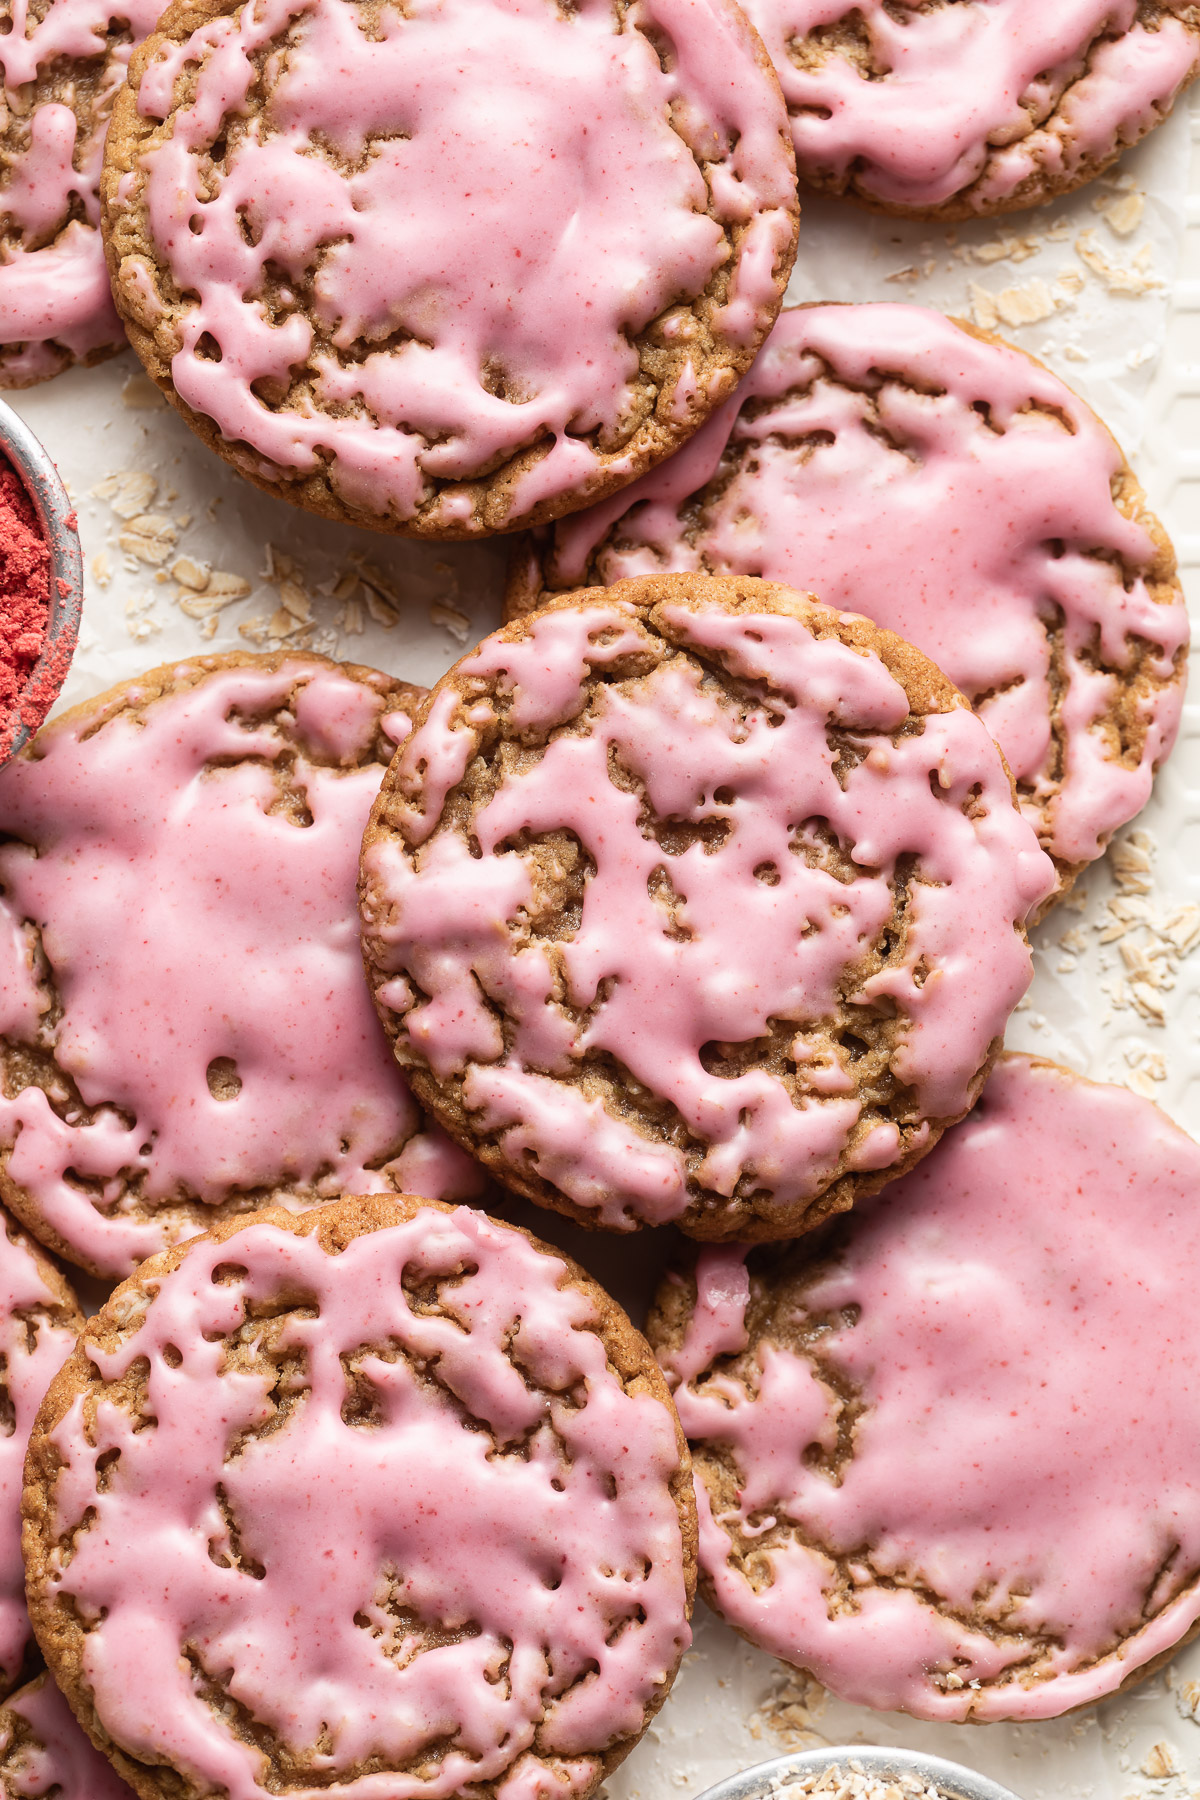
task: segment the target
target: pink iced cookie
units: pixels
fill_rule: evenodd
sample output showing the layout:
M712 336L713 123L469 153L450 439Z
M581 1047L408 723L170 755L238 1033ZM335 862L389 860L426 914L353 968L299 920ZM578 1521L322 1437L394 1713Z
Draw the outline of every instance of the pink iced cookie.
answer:
M12 27L0 37L0 66L4 88L0 135L0 387L27 387L73 363L98 361L125 345L124 332L112 300L99 229L99 179L108 120L133 47L153 26L161 9L159 0L14 0L5 10Z
M0 1792L8 1800L53 1796L53 1800L136 1800L132 1790L85 1735L50 1675L43 1673L9 1699L0 1710Z
M120 1276L157 1250L206 1228L213 1218L276 1201L299 1210L344 1189L413 1191L452 1198L480 1192L481 1173L436 1130L425 1129L418 1107L393 1066L364 984L353 915L359 840L390 753L407 732L420 691L376 672L302 655L203 657L157 670L58 719L0 777L0 997L0 1193L39 1238L98 1275Z
M1044 203L1096 176L1126 148L1159 123L1200 66L1200 22L1188 0L963 0L947 5L935 0L836 0L748 0L747 11L766 43L783 83L802 182L824 191L847 195L878 210L950 221Z
M1170 546L1113 438L1087 406L1050 372L1004 342L969 332L936 312L900 305L798 307L783 314L749 377L685 449L618 497L562 523L513 563L509 614L528 610L554 591L668 569L753 574L811 589L826 603L866 614L922 648L973 702L1006 754L1026 813L1058 866L1061 891L1147 801L1154 771L1174 741L1183 700L1189 624Z
M150 1263L112 1297L49 1396L31 1450L25 1506L31 1611L53 1671L91 1732L106 1734L115 1765L145 1795L362 1800L583 1800L632 1747L665 1696L689 1638L696 1516L686 1450L659 1369L625 1315L577 1265L523 1233L468 1209L378 1198L343 1200L300 1221L278 1211L226 1225Z
M111 268L136 350L192 427L252 480L317 512L387 530L458 539L555 516L622 486L682 442L733 387L776 317L794 254L797 213L793 155L779 87L761 43L731 0L415 0L210 0L204 9L173 7L135 62L135 82L116 112L103 183Z
M808 1228L914 1163L973 1102L1031 970L1022 922L1051 886L1053 869L1013 804L1008 774L986 729L925 656L875 626L764 582L673 575L589 590L493 635L449 672L390 770L363 844L364 943L376 1002L415 1090L448 1129L511 1187L586 1224L619 1230L672 1220L701 1238L784 1237Z
M37 1411L52 1380L75 1347L77 1331L84 1321L75 1296L50 1259L21 1233L7 1214L0 1210L0 1394L6 1423L0 1437L0 1693L7 1692L20 1677L32 1638L26 1609L20 1527L20 1501L25 1450Z
M1200 1623L1200 1494L1194 1449L1200 1418L1194 1373L1200 1349L1194 1275L1200 1256L1200 1148L1152 1105L1125 1089L1091 1083L1054 1064L1010 1054L999 1062L976 1109L921 1166L851 1218L819 1251L704 1250L692 1278L667 1278L650 1329L697 1459L704 1591L740 1632L854 1702L940 1720L1041 1719L1099 1700L1153 1671Z

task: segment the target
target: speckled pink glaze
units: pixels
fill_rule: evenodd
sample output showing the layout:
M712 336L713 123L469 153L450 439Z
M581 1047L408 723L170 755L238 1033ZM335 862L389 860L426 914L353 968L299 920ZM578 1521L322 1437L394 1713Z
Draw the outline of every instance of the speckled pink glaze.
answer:
M477 855L455 829L434 833L442 807L493 714L485 701L469 712L444 688L396 764L411 852L394 837L379 839L363 854L371 955L394 976L376 994L400 1019L400 1039L442 1079L465 1070L464 1101L515 1165L531 1150L540 1173L612 1229L675 1218L690 1205L683 1152L644 1136L559 1076L593 1048L607 1052L656 1095L668 1099L709 1153L690 1172L703 1187L728 1198L748 1175L783 1203L819 1194L838 1167L885 1168L902 1154L895 1124L864 1126L851 1075L840 1064L815 1073L803 1106L765 1069L731 1079L706 1072L700 1051L713 1040L740 1043L764 1035L772 1018L796 1021L795 1061L812 1057L802 1029L832 1015L839 984L893 914L891 882L899 857L916 858L903 960L865 981L855 998L865 1005L886 995L909 1023L891 1060L924 1118L952 1118L968 1106L970 1085L1030 978L1029 951L1015 926L1050 888L1053 870L1012 802L1002 763L985 729L966 707L926 718L921 733L890 738L910 713L905 692L877 657L812 635L795 617L664 606L665 628L696 655L669 656L625 600L539 615L516 642L493 635L457 667L508 689L507 729L543 732L580 714L592 673L642 646L662 660L636 687L596 685L585 729L552 737L536 764L506 778L473 819ZM518 835L568 829L594 859L578 927L555 946L566 968L570 1002L592 1010L582 1030L555 998L557 978L542 941L515 948L510 934L532 890ZM610 757L638 778L658 818L729 821L727 840L669 856L639 822L644 799L609 780ZM701 687L702 656L771 693L741 730L733 713ZM862 872L847 884L794 852L811 820L826 819ZM838 784L829 721L854 732L865 756ZM652 890L663 869L683 901L679 932ZM508 1015L505 1039L485 994ZM753 872L773 864L774 886ZM979 817L964 811L977 789Z
M37 1797L52 1795L55 1800L135 1800L133 1792L88 1739L52 1679L45 1674L8 1700L6 1711L23 1719L34 1735L23 1750L9 1753L13 1730L4 1713L0 1713L0 1778L6 1795Z
M746 10L766 42L784 87L802 179L844 179L853 167L856 190L890 206L929 209L970 188L970 204L982 212L1008 201L1031 176L1053 187L1068 185L1085 165L1104 159L1158 122L1196 66L1200 43L1179 17L1186 0L1164 0L1162 22L1153 31L1138 22L1138 0L960 0L954 5L926 5L923 0L786 0L748 0ZM882 73L869 78L845 57L831 53L813 67L801 67L790 49L796 40L846 18L852 10L870 38L872 63Z
M613 449L635 405L638 352L628 339L674 303L699 297L728 254L723 227L741 230L730 296L713 323L733 344L750 345L775 315L774 267L791 241L794 184L780 98L741 16L721 0L636 0L616 30L611 0L585 0L567 10L543 0L424 0L380 12L381 36L365 36L357 7L340 0L265 0L207 24L146 69L138 107L151 120L166 117L184 61L200 62L195 101L176 115L168 141L142 155L150 229L168 271L196 302L185 309L171 376L182 399L262 458L261 475L308 474L331 451L330 480L346 504L403 522L430 496L430 482L475 478L545 439L551 448L513 487L511 523L543 500L576 490L604 466L588 436ZM286 59L272 53L270 93L209 200L202 155L227 112L242 109L259 51L290 30ZM295 282L315 270L314 315L333 346L325 352L299 309L274 325L259 297L268 261ZM309 364L314 399L268 408L252 384ZM450 488L437 510L444 526L470 524L471 495ZM647 30L674 45L671 72L662 69ZM313 135L337 153L312 155Z
M1181 592L1170 605L1153 600L1141 575L1156 553L1148 533L1114 506L1110 484L1122 466L1119 450L1093 413L1056 377L1009 347L979 341L936 312L907 305L796 308L783 314L749 376L683 450L612 499L556 525L547 575L556 588L583 581L590 558L603 581L671 570L760 575L813 591L828 604L866 614L922 648L971 699L1000 743L1045 848L1071 864L1098 857L1113 831L1145 806L1155 768L1175 742L1184 684L1170 679L1189 627ZM1145 742L1137 763L1120 760L1101 723L1120 697L1119 677L1148 646L1148 672L1169 684L1144 702ZM1052 732L1052 643L1045 626L1049 614L1062 618L1064 768ZM715 475L727 450L741 466L696 520L682 508Z
M25 1603L24 1567L21 1554L20 1509L24 1457L30 1430L49 1384L75 1346L75 1332L36 1314L40 1310L59 1306L58 1297L46 1284L33 1254L6 1214L0 1211L0 1386L11 1406L12 1428L0 1437L0 1680L7 1688L19 1677L31 1634Z
M38 1086L0 1100L0 1143L13 1145L7 1168L46 1221L87 1265L120 1276L179 1234L180 1225L132 1217L117 1176L143 1176L146 1200L165 1203L183 1192L215 1204L233 1190L293 1182L314 1184L322 1195L402 1189L450 1199L479 1192L479 1171L440 1132L427 1129L390 1056L364 984L355 926L354 894L360 838L383 772L378 763L344 771L308 759L353 757L375 733L383 701L342 674L297 661L272 672L238 667L149 706L138 720L121 714L85 738L71 722L43 732L36 759L17 759L0 773L0 830L21 841L0 847L0 1032L17 1043L37 1043L41 1017L24 922L38 927L64 1010L52 1034L54 1055L97 1117L73 1122L65 1088L56 1109ZM303 828L269 809L277 796L271 765L290 749L273 720L249 729L235 715L283 703L294 682L302 684L292 735L299 745L292 778L304 791L313 823ZM243 1087L232 1100L212 1096L205 1071L219 1057L233 1058Z
M33 110L30 146L5 169L0 195L0 214L24 241L0 266L0 347L23 346L3 356L8 380L27 381L54 372L59 360L51 346L57 344L78 358L123 341L123 330L113 305L99 232L98 183L104 145L105 127L79 141L75 113L65 105L51 101ZM88 60L105 56L109 30L128 25L132 41L114 49L97 106L105 121L134 45L150 31L161 9L160 0L53 0L40 24L29 21L29 0L14 0L5 10L13 25L0 39L0 69L6 94L27 84L57 58ZM86 216L66 223L73 198Z
M54 1491L57 1527L69 1532L94 1507L54 1585L92 1623L83 1646L83 1675L105 1728L134 1757L163 1759L233 1800L256 1800L267 1790L265 1761L203 1699L182 1647L262 1725L349 1800L436 1800L491 1781L500 1800L567 1796L591 1784L603 1749L636 1732L689 1640L681 1528L668 1483L678 1464L673 1416L657 1398L626 1394L608 1362L591 1300L564 1282L565 1264L482 1214L458 1208L356 1238L338 1256L266 1224L221 1243L200 1242L159 1286L142 1323L114 1355L87 1348L106 1380L147 1357L149 1427L103 1397L89 1440L78 1399L52 1436L67 1462ZM320 1316L292 1317L282 1344L303 1357L303 1394L277 1430L261 1432L274 1412L269 1374L223 1372L222 1335L238 1330L249 1301L266 1302L307 1294ZM343 1415L353 1368L371 1385L377 1422L352 1424ZM405 1268L423 1282L445 1279L439 1310L411 1310L400 1280ZM394 1769L424 1754L436 1763L421 1774L350 1773L373 1755ZM110 1447L121 1452L104 1493L95 1490L95 1461ZM288 1785L296 1800L319 1800L328 1786ZM244 1270L239 1280L217 1282L219 1264Z
M702 1252L696 1325L669 1368L684 1429L695 1442L730 1444L744 1483L733 1518L752 1539L785 1515L799 1535L762 1546L773 1579L758 1595L729 1561L730 1541L698 1480L702 1561L724 1615L751 1638L852 1701L943 1720L1051 1717L1109 1695L1135 1670L1180 1640L1200 1616L1200 1487L1196 1467L1197 1401L1193 1374L1200 1348L1192 1279L1200 1252L1200 1149L1147 1100L1019 1055L998 1064L977 1110L914 1171L854 1212L846 1246L804 1297L807 1313L832 1319L811 1360L767 1341L756 1350L757 1395L727 1372L704 1378L714 1355L745 1348L746 1271L738 1247ZM838 1482L805 1460L807 1446L836 1447L839 1400L818 1377L824 1367L864 1401ZM801 1537L841 1554L851 1569L852 1602L831 1610L832 1564ZM997 1635L962 1624L953 1613L975 1612Z

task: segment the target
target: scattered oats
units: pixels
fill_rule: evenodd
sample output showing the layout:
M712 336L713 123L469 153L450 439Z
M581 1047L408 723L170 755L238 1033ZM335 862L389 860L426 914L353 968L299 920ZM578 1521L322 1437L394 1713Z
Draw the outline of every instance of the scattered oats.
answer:
M459 644L466 644L470 632L471 622L468 616L455 607L443 601L433 601L429 608L429 616L432 624L443 627Z
M968 285L968 291L974 323L982 330L995 330L1000 322L1000 318L996 302L990 291L971 281Z
M294 580L286 579L280 583L279 592L282 609L298 624L308 624L312 622L311 603L306 593Z
M204 639L211 639L216 633L219 621L215 612L199 623L198 630L200 637Z
M1073 266L1067 266L1056 276L1052 290L1057 306L1062 307L1073 303L1085 286L1086 278L1084 272Z
M199 562L188 556L180 556L171 566L170 575L180 585L196 592L201 592L207 587L211 571L210 565Z
M1064 956L1055 966L1055 972L1065 974L1073 973L1078 965L1076 959L1071 956Z
M1168 916L1160 928L1162 934L1179 958L1185 957L1200 944L1200 904L1192 902L1181 906Z
M363 590L366 606L371 618L385 629L392 629L397 622L397 614L376 591L373 586L363 584Z
M1102 214L1110 228L1120 237L1127 237L1137 229L1142 220L1145 204L1145 195L1136 191L1127 191L1116 197L1097 195L1093 201L1093 207Z
M299 629L299 624L285 608L280 607L272 615L267 624L267 634L272 637L281 639L289 636Z
M1042 247L1041 239L1034 237L1006 236L974 247L972 253L975 260L982 263L989 264L1004 260L1020 262L1038 254Z
M1135 1092L1141 1097L1154 1101L1156 1092L1154 1080L1151 1074L1145 1068L1137 1068L1130 1073L1125 1084L1130 1089Z
M1177 1681L1174 1685L1175 1704L1181 1716L1196 1723L1200 1723L1200 1681Z
M90 565L92 577L98 586L105 588L110 584L112 577L111 558L106 550L101 550L92 557Z
M1060 948L1077 956L1086 950L1086 940L1079 927L1072 927L1060 935L1057 941Z
M250 583L243 578L217 571L209 579L204 591L200 593L183 593L178 598L179 609L187 616L203 622L205 628L204 635L211 636L215 630L217 615L225 608L247 597L250 591Z
M138 561L153 566L164 564L172 552L178 534L173 523L166 515L154 513L142 513L130 519L127 528L118 534L118 542L121 549Z
M115 514L123 520L131 520L146 512L153 502L158 488L157 478L150 473L138 471L122 471L106 478L91 490L93 497L108 502Z
M173 504L179 497L177 488L171 487L166 491L165 500L168 504Z
M257 645L261 646L266 642L268 635L267 622L260 614L238 622L238 633Z
M193 521L193 515L189 512L185 512L176 516L175 522L176 526L180 531L184 531L188 529Z
M1094 228L1079 234L1074 247L1081 260L1102 280L1110 293L1138 296L1162 287L1162 282L1150 271L1151 247L1147 244L1138 251L1130 264L1125 265L1112 261L1098 240Z
M350 600L354 595L360 584L360 578L356 571L346 571L338 578L331 591L332 598L336 601L342 602Z
M771 1800L799 1800L808 1796L821 1796L823 1800L944 1800L942 1792L932 1783L914 1773L869 1775L854 1757L850 1755L844 1764L773 1779L770 1784Z
M1056 242L1064 241L1071 236L1072 224L1069 216L1060 219L1048 228L1044 235L1047 241Z
M374 565L368 562L356 553L351 558L364 585L373 590L381 600L398 613L402 610L403 604L401 597L389 579Z
M1127 354L1126 365L1130 370L1136 370L1154 359L1157 353L1156 345L1147 343Z
M1013 1010L1015 1012L1028 1011L1033 1003L1027 993L1018 1000Z
M1090 360L1090 353L1082 347L1073 343L1067 343L1062 348L1062 354L1064 358L1072 362L1081 363Z
M1039 322L1053 315L1058 305L1054 291L1044 278L1036 277L1022 285L1006 288L995 296L995 306L1000 319L1012 328Z
M771 1686L748 1721L750 1734L760 1740L766 1730L785 1750L797 1750L821 1744L826 1741L813 1727L814 1720L820 1717L827 1703L827 1693L814 1678L800 1671L781 1667L773 1677Z
M122 403L127 408L135 410L151 410L159 408L166 404L165 398L157 386L143 371L129 376L123 384L122 393Z
M362 635L364 630L364 622L361 604L356 599L350 599L345 604L343 629L347 635Z
M263 572L266 579L277 584L286 579L295 579L301 576L301 570L292 557L269 542L265 546L265 564Z
M1139 1766L1140 1772L1150 1779L1163 1779L1181 1773L1182 1769L1173 1746L1164 1740L1154 1744Z
M246 578L220 570L210 573L205 595L212 597L220 596L225 601L245 599L250 594L251 584Z
M894 271L884 277L885 282L892 283L908 283L918 281L921 272L914 264L910 266Z

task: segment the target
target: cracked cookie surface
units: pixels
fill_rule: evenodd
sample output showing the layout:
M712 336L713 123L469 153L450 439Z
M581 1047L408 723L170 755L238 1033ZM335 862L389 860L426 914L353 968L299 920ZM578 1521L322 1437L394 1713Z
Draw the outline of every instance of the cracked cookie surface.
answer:
M827 1234L790 1249L704 1249L694 1269L664 1281L647 1330L674 1389L697 1469L702 1591L747 1639L802 1668L846 1700L941 1721L1049 1718L1102 1699L1159 1667L1200 1622L1200 1507L1192 1467L1198 1405L1191 1373L1200 1344L1191 1289L1200 1239L1200 1148L1145 1099L1024 1055L1002 1057L974 1114L947 1134L926 1162Z
M192 428L253 481L316 512L380 529L438 538L467 538L553 517L623 485L682 443L746 370L778 311L794 257L797 215L793 156L779 85L759 39L730 0L588 0L563 8L545 0L276 0L174 4L134 62L133 85L117 104L103 179L106 242L115 291L136 351Z
M366 960L379 1011L414 1090L448 1129L510 1187L585 1224L620 1230L673 1220L700 1237L781 1237L806 1229L916 1161L972 1103L1031 970L1022 921L1050 888L1053 870L1014 805L1009 775L987 730L925 656L865 620L835 613L784 587L748 579L665 576L579 592L493 635L443 677L387 776L363 843L362 898Z
M200 656L154 670L60 717L0 773L0 1060L0 1196L50 1248L99 1275L122 1276L153 1252L205 1228L214 1218L276 1201L299 1209L328 1199L349 1183L365 1191L417 1189L452 1199L480 1192L480 1172L424 1118L393 1065L365 989L353 918L360 836L386 765L423 691L373 670L303 654Z
M664 1698L689 1640L696 1516L686 1449L657 1364L621 1309L570 1259L482 1213L406 1197L348 1198L301 1218L275 1211L225 1225L149 1262L111 1297L49 1395L32 1445L25 1509L31 1604L40 1643L82 1722L143 1800L225 1793L233 1800L336 1792L350 1800L444 1800L465 1790L489 1800L588 1795L631 1748Z
M866 614L924 650L974 705L1005 753L1024 810L1059 869L1058 898L1149 797L1153 774L1175 741L1185 690L1188 621L1172 548L1116 443L1095 415L1062 381L1018 350L920 307L868 305L799 307L784 312L747 380L683 451L615 498L542 532L514 555L506 605L510 618L534 608L557 591L664 570L757 575L812 590L827 604Z
M77 362L91 365L125 346L125 334L111 296L100 233L99 178L109 117L133 47L154 26L159 0L15 0L6 10L9 29L0 35L0 310L0 388L28 387Z
M7 1800L22 1800L26 1796L53 1794L55 1800L134 1800L133 1793L81 1729L62 1694L45 1671L0 1706L0 1791Z
M1162 120L1200 67L1200 9L1190 0L1078 0L1069 5L1047 6L1040 0L828 0L749 0L747 11L766 42L784 88L802 182L818 190L855 199L874 210L949 222L1046 203L1095 177Z

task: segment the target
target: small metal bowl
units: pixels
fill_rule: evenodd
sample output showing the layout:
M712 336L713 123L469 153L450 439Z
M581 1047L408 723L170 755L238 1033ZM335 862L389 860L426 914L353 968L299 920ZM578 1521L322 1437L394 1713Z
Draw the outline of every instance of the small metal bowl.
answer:
M42 690L37 716L19 720L11 743L0 751L0 764L16 754L36 731L56 699L76 647L83 597L83 561L73 508L51 456L23 420L6 404L0 401L0 448L18 474L32 502L38 522L50 550L49 613L44 648L31 671L25 692ZM46 685L50 669L57 667L61 672L52 685Z
M707 1789L697 1800L768 1800L773 1782L787 1783L802 1776L856 1763L865 1774L881 1777L911 1775L935 1786L947 1800L1017 1800L1010 1790L968 1768L935 1755L906 1749L875 1746L844 1745L801 1752L752 1766Z

